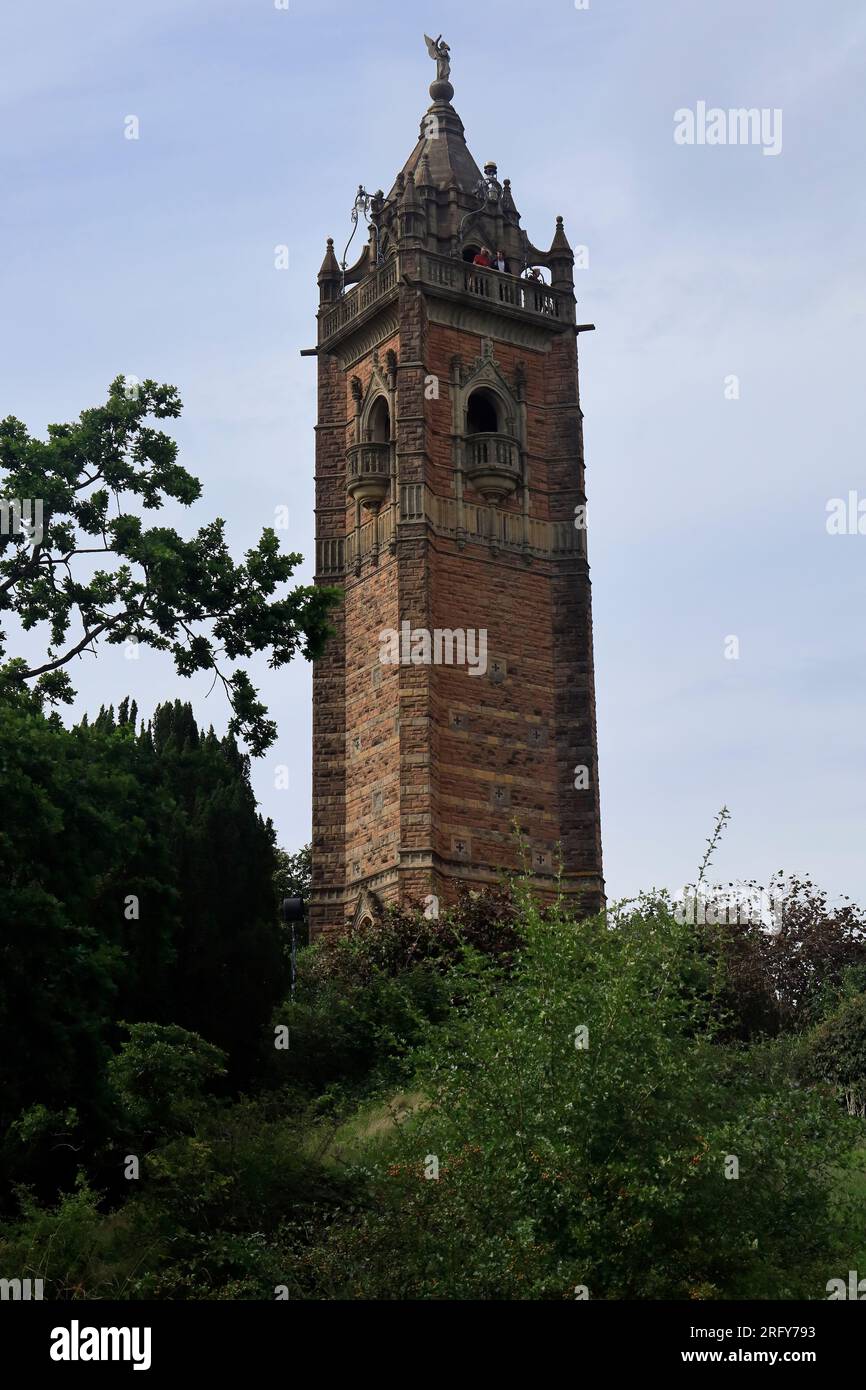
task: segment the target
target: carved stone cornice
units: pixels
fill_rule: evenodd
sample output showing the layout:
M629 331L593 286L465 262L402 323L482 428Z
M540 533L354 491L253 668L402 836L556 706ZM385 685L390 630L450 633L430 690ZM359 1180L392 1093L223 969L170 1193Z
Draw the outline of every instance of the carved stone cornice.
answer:
M516 319L506 316L499 310L487 309L463 300L432 297L427 300L428 317L430 321L444 326L541 352L550 351L552 335L549 329L542 328L535 323ZM424 287L425 293L430 292Z
M351 333L327 350L337 361L342 370L346 370L365 358L375 348L396 335L399 328L399 317L396 298L389 303L377 305L374 311L356 326Z

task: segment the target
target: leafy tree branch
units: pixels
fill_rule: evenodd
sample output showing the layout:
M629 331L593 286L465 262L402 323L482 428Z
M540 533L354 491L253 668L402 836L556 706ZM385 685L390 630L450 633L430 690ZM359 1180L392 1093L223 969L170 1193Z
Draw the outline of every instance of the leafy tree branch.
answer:
M244 737L256 756L272 743L277 732L242 663L257 652L268 652L270 667L279 668L299 653L314 660L321 652L329 631L327 615L339 591L310 585L285 590L302 556L282 552L273 528L265 528L257 545L235 563L226 544L224 520L216 518L187 540L170 526L147 526L139 512L159 511L169 499L188 507L201 496L201 483L177 462L177 442L151 422L179 417L182 406L176 387L147 380L131 388L118 376L110 385L106 405L84 411L75 423L49 426L47 441L32 437L23 423L11 416L0 422L0 496L41 506L39 522L7 528L0 535L0 616L13 613L25 631L47 627L46 660L30 664L18 656L0 665L0 687L29 683L48 703L70 702L75 694L66 666L98 650L99 641L113 646L133 642L170 654L180 675L209 671L223 684L232 708L230 733ZM87 573L88 556L108 556L111 563ZM7 637L0 626L0 659L6 654Z

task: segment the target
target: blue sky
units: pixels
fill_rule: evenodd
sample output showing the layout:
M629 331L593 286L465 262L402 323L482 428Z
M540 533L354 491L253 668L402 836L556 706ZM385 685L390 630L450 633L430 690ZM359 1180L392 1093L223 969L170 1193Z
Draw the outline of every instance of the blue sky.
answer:
M204 482L204 500L175 520L186 530L222 514L237 554L288 504L287 547L311 556L315 363L298 352L315 341L316 277L327 234L343 247L356 185L387 188L415 142L432 72L421 34L442 32L451 46L455 101L476 160L497 159L534 243L547 245L560 212L571 242L589 247L589 268L578 273L579 319L598 326L580 340L590 507L605 873L612 896L690 879L720 804L734 817L716 862L723 879L807 868L831 890L866 898L866 720L866 536L826 534L827 500L865 487L864 89L866 14L859 0L731 0L723 6L673 0L591 0L587 11L566 0L489 6L290 0L288 12L265 0L152 0L145 6L45 3L6 11L0 24L0 265L4 330L0 337L0 415L17 414L35 433L100 401L118 371L176 383L186 406L176 429L183 463ZM254 670L281 731L278 744L254 768L256 792L289 849L310 838L310 668L301 661L280 673ZM227 709L207 680L180 681L167 659L144 650L135 664L110 647L74 670L80 712L132 692L145 712L168 695L191 699L201 721L224 728ZM753 146L677 146L673 112L703 100L710 106L781 108L784 144L777 158ZM289 270L274 269L276 244L289 246ZM126 116L139 117L140 139L124 139ZM725 637L739 638L740 659L725 660ZM289 766L289 790L276 790L275 768ZM739 400L724 398L729 375L740 378Z

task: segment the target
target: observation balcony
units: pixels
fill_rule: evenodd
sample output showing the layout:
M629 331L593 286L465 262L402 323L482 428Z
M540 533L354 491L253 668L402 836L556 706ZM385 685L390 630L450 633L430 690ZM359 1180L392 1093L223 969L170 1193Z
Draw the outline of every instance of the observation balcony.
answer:
M391 448L389 442L374 442L369 441L350 445L347 450L347 491L352 500L358 500L368 510L377 511L387 496L390 484Z
M465 436L465 472L473 487L490 503L499 502L516 490L520 476L520 459L517 441L507 434L484 432Z

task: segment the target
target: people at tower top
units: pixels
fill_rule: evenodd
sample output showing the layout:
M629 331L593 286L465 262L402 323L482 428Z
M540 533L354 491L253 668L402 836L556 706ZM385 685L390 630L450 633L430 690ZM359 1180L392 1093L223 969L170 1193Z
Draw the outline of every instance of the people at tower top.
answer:
M508 262L504 250L499 248L493 253L488 247L481 247L473 259L473 264L487 268L494 268L503 273L508 273Z

